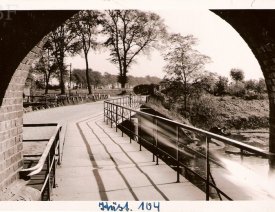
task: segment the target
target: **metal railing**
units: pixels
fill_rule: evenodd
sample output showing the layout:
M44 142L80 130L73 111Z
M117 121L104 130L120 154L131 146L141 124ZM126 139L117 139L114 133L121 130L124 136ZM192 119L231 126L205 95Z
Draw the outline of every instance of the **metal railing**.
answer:
M33 139L23 140L23 142L43 142L47 141L46 147L42 154L24 154L24 158L30 157L35 159L30 160L39 162L34 166L29 168L23 169L20 172L20 178L27 180L31 180L35 176L39 175L40 180L42 174L42 184L41 188L39 188L41 196L41 200L46 200L50 201L51 190L56 186L55 180L55 176L57 165L61 165L60 142L60 137L61 125L54 123L47 123L45 124L24 124L23 127L26 128L51 127L55 127L54 131L50 139Z
M115 105L126 106L128 106L132 108L139 108L140 105L146 103L147 101L148 96L132 95L128 95L130 96L125 96L117 98L109 99L104 101L104 121L106 120L108 125L108 121L110 120L112 126L114 122L118 123L119 119L119 117L123 117L123 116L124 115L123 112L124 112L120 107L120 111L118 111L118 108L115 108ZM118 115L121 114L123 114L122 115ZM113 114L115 113L116 115Z
M130 140L135 140L139 143L140 151L143 146L151 151L153 155L153 161L158 165L159 158L165 156L171 161L177 174L176 178L178 183L182 172L182 168L187 172L198 178L204 182L204 189L206 196L206 200L210 200L214 190L219 199L222 200L224 196L227 200L233 200L228 194L216 185L214 178L211 172L211 164L220 167L225 168L223 163L213 154L209 144L215 141L221 142L228 146L234 147L240 149L240 155L245 152L252 153L259 157L268 158L275 155L274 154L262 149L219 135L188 125L184 124L165 118L140 111L132 108L133 106L137 106L147 101L147 97L135 96L135 101L133 104L133 97L129 96L105 101L104 104L104 121L111 124L112 128L114 124L116 128L120 127L123 137L123 132L129 134ZM196 160L202 159L204 162L205 171L203 173L199 172L199 173L185 164L186 152L194 156ZM123 126L122 122L131 121L133 115L137 116L143 119L148 124L138 122L138 130L143 129L143 134L137 133L131 127ZM190 137L196 135L196 140L201 143L202 148L198 150L190 147L186 142L194 139Z

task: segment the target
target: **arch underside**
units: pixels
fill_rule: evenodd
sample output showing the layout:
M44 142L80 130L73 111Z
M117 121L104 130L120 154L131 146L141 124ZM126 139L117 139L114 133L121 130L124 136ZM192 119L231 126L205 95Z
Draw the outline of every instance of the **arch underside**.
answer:
M268 92L270 109L269 116L270 131L269 144L269 150L271 153L275 153L275 24L275 10L213 10L213 12L222 18L232 26L240 35L246 42L254 54L258 61L261 67L266 83ZM271 166L275 168L275 160L271 160Z

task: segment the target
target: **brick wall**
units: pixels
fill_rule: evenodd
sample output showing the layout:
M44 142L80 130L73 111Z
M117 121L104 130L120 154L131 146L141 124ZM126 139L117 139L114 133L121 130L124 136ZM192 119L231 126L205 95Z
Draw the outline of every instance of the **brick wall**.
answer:
M0 19L0 201L4 190L14 181L18 178L18 172L22 167L22 137L23 103L22 94L23 96L23 87L28 74L29 69L34 59L40 51L42 44L46 41L42 38L52 30L53 30L71 16L77 12L75 11L16 11L9 20ZM3 14L8 11L4 11Z
M44 38L38 45L33 48L24 59L20 64L16 70L9 84L4 96L0 110L0 198L2 192L6 187L17 179L18 179L18 172L22 167L23 164L22 159L22 150L23 146L22 141L23 110L22 98L25 81L28 75L29 69L34 60L38 55L45 40Z

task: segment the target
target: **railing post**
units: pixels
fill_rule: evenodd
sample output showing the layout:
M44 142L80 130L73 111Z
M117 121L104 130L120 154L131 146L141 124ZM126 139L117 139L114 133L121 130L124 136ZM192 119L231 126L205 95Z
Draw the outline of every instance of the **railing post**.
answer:
M51 198L50 197L51 190L50 179L50 164L51 166L50 158L50 154L51 156L50 151L47 158L47 165L46 178L48 175L48 179L47 186L48 186L47 190L48 188L47 193L48 197L47 199L49 202Z
M111 127L112 129L113 119L113 103L111 103L110 116Z
M118 118L118 106L116 104L116 132L117 132Z
M156 120L154 116L155 123L156 135L156 165L159 165L158 148L158 132L157 127L158 129L158 123L157 118Z
M207 137L206 138L206 201L209 201L210 193L210 187L209 183L210 175L210 170L209 155L209 139L211 138Z
M107 110L106 123L108 126L109 118L109 107L110 103L108 101L107 103L107 107L106 108Z
M132 97L131 93L129 97L130 99L129 98L130 103L130 108L132 104Z
M111 103L109 103L108 106L108 125L110 121L110 109Z
M179 127L178 125L176 129L177 143L177 183L181 182L180 181L180 173L179 158Z
M104 123L105 121L105 104L106 104L104 100Z
M53 163L53 188L57 187L56 186L56 163L55 152L57 139L56 137L55 142L55 146L54 144L52 148L53 154L52 152L53 157L52 155L53 159L52 157Z
M58 145L58 163L57 161L58 165L61 165L61 155L60 142L61 142L60 139L60 134L61 128L59 128L57 136L58 142L59 140Z
M124 119L123 121L124 117L124 108L122 106L122 112L121 116L122 120L121 124L123 124ZM122 138L123 136L123 130L121 130L122 134Z
M155 130L156 132L155 125L155 119L153 116L153 122L154 126L153 131L154 140L153 149L152 153L153 152L153 162L155 162L155 153L154 152L156 151L155 147L156 149L156 134Z
M138 137L137 137L140 148L139 151L142 151L141 146L141 144L142 140L140 135L142 131L141 126L141 124L142 116L139 116L138 125Z
M132 124L131 119L131 109L130 112L129 116L130 126L128 127L131 127L131 122ZM130 139L130 144L131 142L131 133L129 133L130 137L129 135ZM130 130L130 132L131 132L131 131ZM134 132L133 131L133 133L134 133Z

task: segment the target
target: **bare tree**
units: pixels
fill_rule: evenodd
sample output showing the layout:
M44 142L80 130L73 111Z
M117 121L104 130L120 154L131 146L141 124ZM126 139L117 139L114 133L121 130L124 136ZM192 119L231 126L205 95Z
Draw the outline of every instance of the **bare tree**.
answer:
M193 35L183 36L179 34L172 34L168 40L168 45L166 50L164 53L164 59L166 62L166 66L163 68L166 73L165 78L169 81L176 82L181 85L179 88L182 87L182 91L184 99L184 108L186 112L187 106L187 99L188 95L191 95L191 91L192 87L198 83L202 79L203 75L203 70L205 63L209 62L210 58L200 53L192 48L196 41Z
M107 39L105 45L110 48L110 59L113 64L118 64L119 70L118 82L121 83L121 87L124 89L127 82L127 74L131 65L136 61L136 56L142 53L149 53L149 50L154 47L157 47L158 41L164 36L166 32L166 28L164 24L162 19L156 14L151 12L145 12L137 10L108 10L105 14L103 24L104 28L103 32L107 35Z
M101 15L102 14L97 11L88 11L84 10L86 11L81 11L71 18L69 24L70 32L75 34L83 53L84 53L86 68L86 78L88 89L89 94L93 93L92 92L91 85L90 86L89 67L88 54L91 49L96 50L99 46L98 41L97 43L97 38L99 31L99 25L101 22Z

